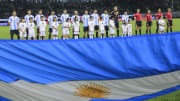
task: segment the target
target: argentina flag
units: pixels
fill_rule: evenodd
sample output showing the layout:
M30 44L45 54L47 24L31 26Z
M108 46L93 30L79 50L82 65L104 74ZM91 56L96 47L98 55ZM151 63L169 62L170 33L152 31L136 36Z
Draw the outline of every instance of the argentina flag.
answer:
M90 39L68 40L33 40L35 41L27 40L0 40L0 100L5 101L142 101L173 92L180 89L180 31L168 34L150 35L136 36L121 38Z

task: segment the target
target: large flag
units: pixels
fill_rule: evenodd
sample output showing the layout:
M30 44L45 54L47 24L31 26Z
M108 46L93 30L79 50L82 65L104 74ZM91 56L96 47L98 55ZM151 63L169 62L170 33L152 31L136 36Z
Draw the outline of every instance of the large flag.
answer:
M7 99L14 101L141 101L173 92L180 89L180 33L176 31L176 33L153 35L136 36L132 37L120 38L95 39L65 40L47 40L43 41L39 40L34 41L6 40L0 40L0 96Z

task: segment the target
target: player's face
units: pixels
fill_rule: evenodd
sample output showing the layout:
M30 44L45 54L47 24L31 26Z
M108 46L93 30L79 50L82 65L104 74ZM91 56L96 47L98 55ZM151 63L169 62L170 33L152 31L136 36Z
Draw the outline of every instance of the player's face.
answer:
M74 14L77 15L78 15L78 11L74 11Z
M104 12L106 15L108 13L106 9Z
M97 12L97 10L94 10L95 15Z
M33 19L30 19L31 24L33 21Z
M85 11L85 14L88 14L88 11Z
M52 10L51 15L55 15L55 12L53 11Z
M90 18L90 21L94 20L92 19L94 18Z
M27 11L28 15L31 15L31 10L29 10Z
M116 5L114 8L114 11L117 11L118 9L118 7Z
M41 21L44 21L44 17L41 17Z
M12 15L15 16L16 16L16 12L13 12Z
M158 9L158 12L161 12L161 9Z
M25 19L22 19L23 24L25 21Z
M137 13L140 13L140 9L137 9Z
M124 12L125 15L127 15L127 12Z
M168 8L168 12L171 12L171 8Z
M39 14L42 15L42 10L41 11L40 9Z
M68 13L67 12L67 10L64 10L64 14Z
M152 11L148 10L148 14L152 13L150 12Z

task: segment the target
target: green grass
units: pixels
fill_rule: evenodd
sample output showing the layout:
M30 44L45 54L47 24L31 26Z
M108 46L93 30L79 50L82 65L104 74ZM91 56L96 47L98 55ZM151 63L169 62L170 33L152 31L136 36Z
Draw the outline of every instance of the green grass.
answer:
M1 26L0 29L0 39L9 39L10 37L9 30L9 26ZM175 32L180 31L180 19L173 19L174 26L173 27L173 32ZM146 33L145 29L146 31L146 23L147 22L143 21L142 34L145 34ZM152 32L153 34L157 32L155 32L156 26L156 21L155 20L153 21ZM133 34L136 34L134 33L135 31L135 22L134 21L130 22L133 24ZM81 26L80 36L82 39L83 33L82 23ZM59 38L60 38L62 30L61 31L61 26L60 24L59 31ZM47 27L47 34L46 32L47 36L46 34L46 40L48 36L48 25ZM70 38L72 38L72 27L71 29L70 33L71 31ZM120 22L120 26L122 23L123 22ZM120 28L120 33L121 31L121 27Z
M173 92L173 93L158 97L153 99L147 100L145 101L180 101L180 90L179 90L175 92ZM9 39L10 37L9 30L9 26L2 26L4 27L0 27L0 39ZM173 19L174 26L173 27L173 32L177 32L180 31L180 19ZM153 21L152 32L153 33L157 33L155 32L156 26L156 21ZM146 27L145 24L146 24L144 20L143 22L142 33L145 34ZM81 23L81 28L80 37L84 36L83 35L83 30L82 25ZM131 23L133 24L133 33L135 29L135 24L133 20ZM60 35L59 33L59 39L61 35L61 26L58 28L60 28L59 31ZM72 28L71 31L70 37L72 38ZM121 33L121 29L120 27L120 31ZM47 30L47 34L48 34L48 30ZM120 26L122 23L121 21ZM47 38L48 35L45 37ZM46 28L48 29L48 27Z

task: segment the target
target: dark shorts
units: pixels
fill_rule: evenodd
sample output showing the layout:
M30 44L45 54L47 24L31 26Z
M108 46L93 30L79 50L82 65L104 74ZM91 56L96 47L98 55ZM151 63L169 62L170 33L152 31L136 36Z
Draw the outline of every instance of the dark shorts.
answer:
M116 29L117 28L119 28L119 23L117 21L115 24Z
M148 27L151 27L152 25L152 21L147 21L147 23L146 23Z
M136 25L139 27L143 26L142 25L142 21L136 21Z
M37 28L37 33L41 33L39 31L39 28Z
M84 32L88 32L89 31L89 27L87 26L88 27L83 27Z
M95 30L99 30L99 26L97 25L95 25Z
M28 37L29 32L28 28L26 29L27 35Z
M172 26L173 25L172 20L168 20L168 21L167 25L170 26Z
M52 28L49 28L49 33L52 33Z
M109 30L109 26L105 26L105 30L108 31Z
M10 30L10 34L12 35L17 34L15 35L19 35L19 31L17 30Z

